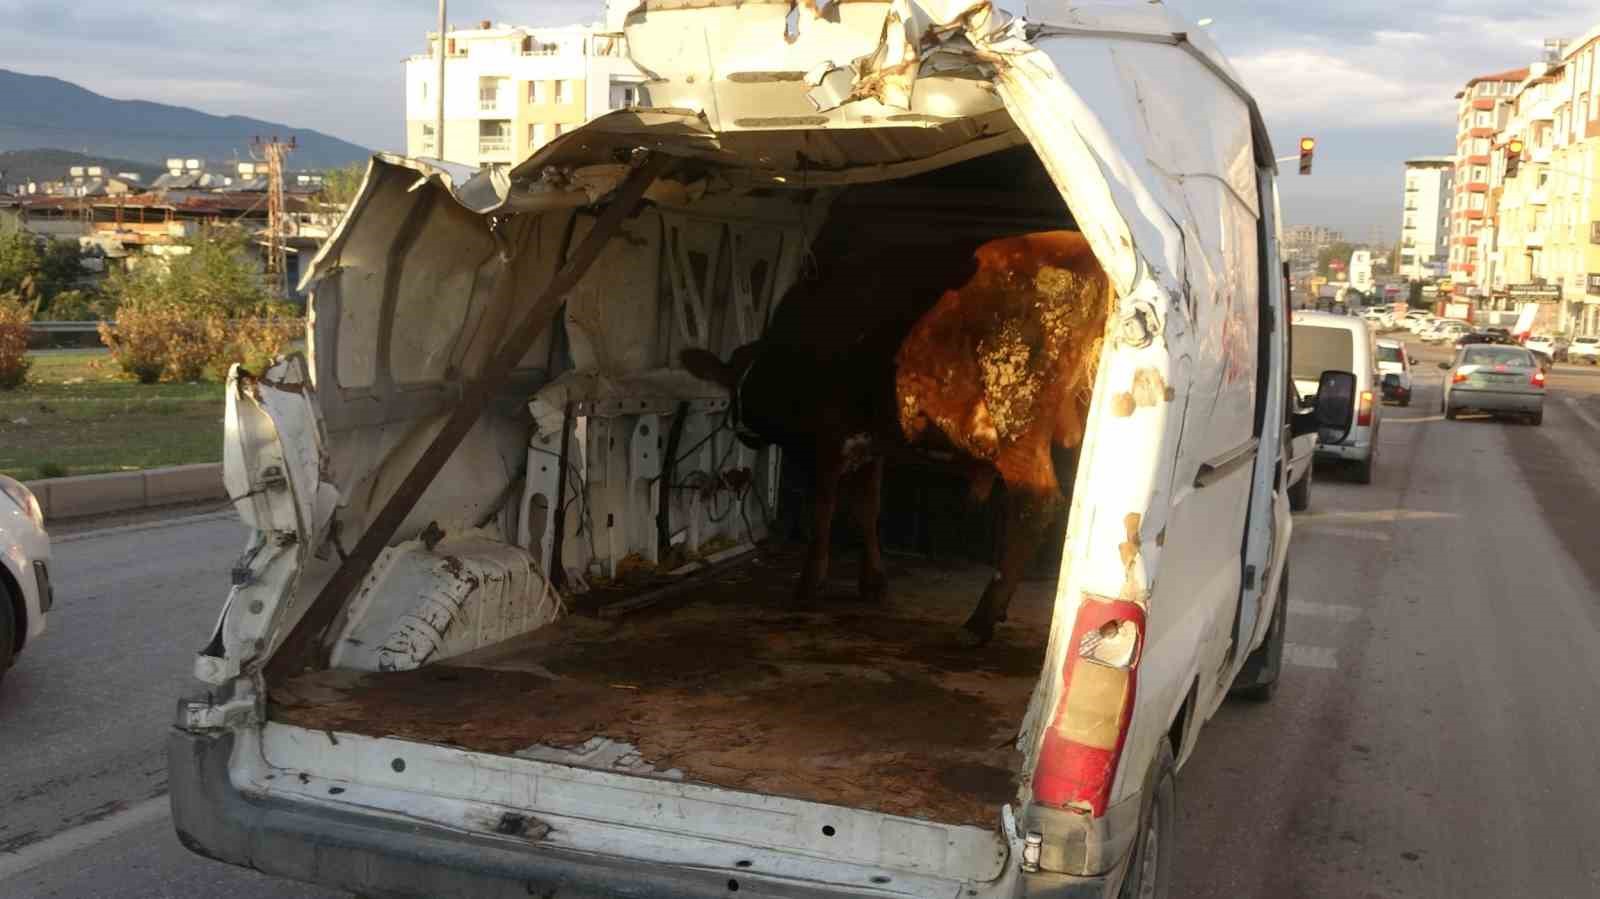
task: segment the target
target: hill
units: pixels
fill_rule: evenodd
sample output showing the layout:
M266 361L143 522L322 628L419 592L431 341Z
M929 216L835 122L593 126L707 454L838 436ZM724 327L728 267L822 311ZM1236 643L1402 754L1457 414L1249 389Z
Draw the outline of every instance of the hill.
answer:
M317 131L240 116L218 116L183 107L145 101L108 98L61 79L29 75L0 69L0 151L46 147L69 148L100 156L139 161L160 166L170 157L222 160L248 157L253 137L295 138L299 146L290 157L290 166L299 169L333 168L368 158L370 150Z
M61 180L72 166L101 166L110 174L129 172L138 174L146 185L153 181L165 170L161 165L125 159L87 155L73 151L54 149L0 150L0 183L10 185L31 181Z

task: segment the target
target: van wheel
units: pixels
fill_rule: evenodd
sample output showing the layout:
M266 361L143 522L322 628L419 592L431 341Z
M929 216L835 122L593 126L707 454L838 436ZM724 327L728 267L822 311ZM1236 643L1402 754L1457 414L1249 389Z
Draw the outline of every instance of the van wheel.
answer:
M1458 410L1452 407L1446 407L1444 411L1445 418L1448 420L1457 420L1458 416Z
M1308 465L1306 472L1300 480L1289 488L1288 493L1290 507L1294 512L1305 511L1309 508L1311 485L1314 465Z
M1355 471L1355 480L1361 484L1371 484L1373 480L1373 475L1375 464L1375 458L1370 455L1367 459L1357 465Z
M1282 666L1282 657L1285 644L1289 580L1290 572L1286 567L1281 578L1276 605L1266 638L1262 645L1250 654L1237 676L1230 692L1233 696L1256 702L1270 701L1276 692Z
M1167 899L1170 890L1176 811L1175 762L1170 740L1162 738L1145 785L1145 798L1140 823L1140 829L1118 899Z
M14 662L18 624L16 620L10 591L4 584L0 584L0 680L3 680L6 672Z
M1534 413L1528 417L1528 423L1533 426L1538 426L1542 425L1542 409L1539 411Z

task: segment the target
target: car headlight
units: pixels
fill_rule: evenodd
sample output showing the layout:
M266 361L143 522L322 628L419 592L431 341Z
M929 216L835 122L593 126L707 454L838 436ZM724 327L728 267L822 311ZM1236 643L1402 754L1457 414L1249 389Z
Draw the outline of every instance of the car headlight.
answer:
M44 517L41 506L33 493L22 483L12 478L0 474L0 490L15 503L28 516L35 526L42 530L44 526Z

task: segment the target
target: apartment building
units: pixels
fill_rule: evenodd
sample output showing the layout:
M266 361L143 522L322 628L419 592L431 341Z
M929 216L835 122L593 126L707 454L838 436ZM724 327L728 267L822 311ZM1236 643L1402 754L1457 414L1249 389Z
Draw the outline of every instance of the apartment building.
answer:
M1506 127L1495 137L1494 177L1500 182L1494 205L1494 254L1489 263L1490 303L1507 306L1532 298L1555 307L1539 317L1564 333L1600 334L1600 29L1599 25L1577 40L1567 43L1549 62L1532 65L1529 77L1516 87ZM1514 173L1507 174L1513 147L1521 147Z
M483 22L471 29L448 29L443 39L446 59L443 159L479 167L514 164L566 131L612 110L641 104L645 76L629 59L618 13L608 9L608 24L538 28ZM436 32L427 36L427 52L410 57L405 64L408 156L440 157L436 126L438 91L436 53L440 38Z
M1523 68L1470 79L1456 96L1458 100L1457 133L1451 209L1449 271L1456 295L1486 296L1488 292L1487 263L1493 238L1492 222L1489 218L1493 141L1509 120L1511 103L1518 88L1529 77L1529 69Z
M1453 198L1455 159L1450 156L1427 156L1405 161L1404 202L1402 216L1400 256L1397 273L1410 280L1418 281L1444 277L1448 269L1451 206Z

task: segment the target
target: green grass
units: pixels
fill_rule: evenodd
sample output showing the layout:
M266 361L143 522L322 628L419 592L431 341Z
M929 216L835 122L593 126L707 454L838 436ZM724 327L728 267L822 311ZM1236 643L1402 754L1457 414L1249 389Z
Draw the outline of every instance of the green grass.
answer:
M33 354L28 384L16 390L0 390L0 472L24 480L55 476L91 474L221 461L224 388L219 383L142 385L120 372L103 349Z

